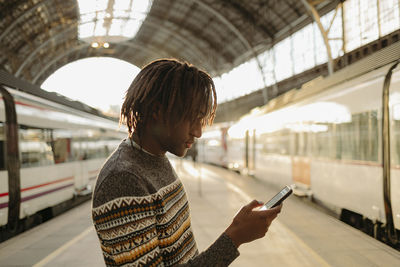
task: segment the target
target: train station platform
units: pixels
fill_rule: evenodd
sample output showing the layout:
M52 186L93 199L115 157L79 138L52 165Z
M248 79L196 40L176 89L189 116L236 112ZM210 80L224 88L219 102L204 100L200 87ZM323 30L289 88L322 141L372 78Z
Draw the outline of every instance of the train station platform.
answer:
M241 255L230 266L379 266L400 266L400 252L341 222L312 205L294 196L290 196L285 202L281 213L271 226L265 237L248 244L243 244L239 249ZM280 189L261 182L254 178L243 176L224 169L183 160L172 160L175 168L186 188L190 204L194 232L199 250L204 250L225 230L240 207L255 199L265 201L274 195ZM0 266L105 266L96 234L92 225L90 211L89 201L45 223L0 244Z

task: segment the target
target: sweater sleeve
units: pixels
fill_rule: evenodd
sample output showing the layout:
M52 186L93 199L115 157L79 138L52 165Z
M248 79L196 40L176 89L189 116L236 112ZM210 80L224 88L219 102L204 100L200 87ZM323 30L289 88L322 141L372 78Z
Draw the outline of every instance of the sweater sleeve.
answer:
M208 249L193 258L184 264L178 265L184 267L199 266L213 266L220 267L227 266L235 260L239 255L239 253L237 249L230 238L230 237L223 233Z
M135 197L127 196L110 199L104 204L98 206L94 205L92 211L92 216L106 265L111 266L121 266L127 264L131 266L227 266L240 254L227 234L223 234L206 250L198 255L190 224L190 216L183 213L173 215L174 218L189 218L179 222L163 221L171 214L163 214L167 208L165 200L160 194L145 195L146 188L142 188L143 192L138 192L146 196ZM99 185L94 196L93 203L101 203L98 198L105 192L110 192L110 185L106 182ZM168 192L168 197L174 194L180 195L178 186L174 191ZM187 207L187 214L189 211L186 196L184 196L182 207ZM188 254L195 255L187 260ZM178 201L172 206L178 206ZM180 207L180 211L185 210ZM179 262L188 261L185 263Z

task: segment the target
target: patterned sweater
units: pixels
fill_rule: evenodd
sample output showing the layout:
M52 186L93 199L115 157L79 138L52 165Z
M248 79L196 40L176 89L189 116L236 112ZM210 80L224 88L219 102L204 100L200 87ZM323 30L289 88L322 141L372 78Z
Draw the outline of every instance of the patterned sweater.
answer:
M106 265L111 266L228 266L239 254L231 239L227 235L223 234L205 251L199 255L191 227L189 206L184 188L166 156L158 156L152 155L141 149L129 139L124 140L103 166L98 176L93 196L92 211L92 217L100 243Z

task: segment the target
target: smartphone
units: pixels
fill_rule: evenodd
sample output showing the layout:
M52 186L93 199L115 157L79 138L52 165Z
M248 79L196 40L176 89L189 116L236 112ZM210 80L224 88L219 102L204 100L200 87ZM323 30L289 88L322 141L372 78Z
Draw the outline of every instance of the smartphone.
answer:
M283 189L272 198L259 209L261 210L265 210L273 208L277 206L283 202L292 192L293 191L291 187L289 186L285 186Z

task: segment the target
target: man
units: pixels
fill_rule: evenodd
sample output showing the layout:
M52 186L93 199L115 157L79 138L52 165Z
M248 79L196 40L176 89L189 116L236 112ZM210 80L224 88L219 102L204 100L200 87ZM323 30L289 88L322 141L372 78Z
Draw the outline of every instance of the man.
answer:
M189 206L183 186L176 174L165 154L169 152L182 157L202 133L202 127L213 122L216 109L216 94L214 84L210 76L204 72L191 65L173 60L164 59L155 61L144 67L134 80L127 92L121 111L121 122L127 124L129 135L111 155L100 171L93 194L92 213L93 220L107 266L227 266L239 255L238 246L264 236L270 224L280 211L281 206L267 211L252 210L261 205L255 200L242 208L234 218L232 223L207 250L199 254L196 245L190 222Z

